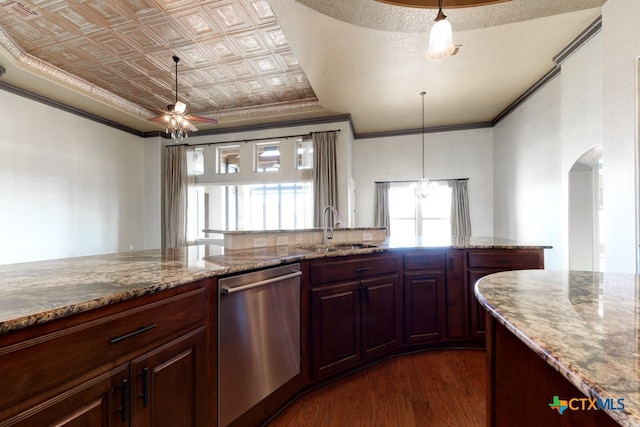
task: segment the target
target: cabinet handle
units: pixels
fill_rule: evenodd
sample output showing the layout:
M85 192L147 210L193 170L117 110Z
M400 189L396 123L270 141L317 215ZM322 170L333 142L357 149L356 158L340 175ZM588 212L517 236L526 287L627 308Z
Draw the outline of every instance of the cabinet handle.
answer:
M143 405L145 408L148 406L149 386L149 368L145 367L142 371L141 375L143 384L142 391L142 393L138 396L141 397L143 401Z
M124 424L128 418L128 396L129 392L128 381L127 379L123 379L121 383L121 387L119 387L122 391L122 398L121 405L118 409L121 413L121 419Z
M142 327L134 331L124 335L115 337L110 340L110 343L113 344L120 342L132 337L143 333L155 328L157 326L154 324L144 327Z
M415 280L432 280L436 279L437 276L431 275L423 275L415 278Z
M359 273L362 272L364 272L370 269L370 267L359 267L361 268L356 268L355 271Z
M453 270L454 264L453 266L454 262L453 264L453 258L449 258L448 262L449 268L449 270Z
M366 287L362 287L364 288L365 302L369 303L369 291L368 287L364 286Z

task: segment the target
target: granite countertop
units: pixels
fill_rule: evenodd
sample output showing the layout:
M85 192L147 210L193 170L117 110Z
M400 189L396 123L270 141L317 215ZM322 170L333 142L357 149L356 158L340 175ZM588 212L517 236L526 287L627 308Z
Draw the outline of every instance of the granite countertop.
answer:
M625 410L607 410L608 414L621 425L640 425L640 356L639 352L640 312L640 275L569 271L525 270L498 273L483 277L475 285L475 294L482 305L502 324L588 397L606 399L624 399Z
M525 245L508 240L482 237L469 237L443 242L436 242L414 239L387 240L383 242L372 242L376 247L332 252L316 252L307 248L294 246L279 246L237 251L229 251L218 245L201 245L178 248L140 251L4 265L0 265L0 334L77 313L174 287L201 279L266 267L313 258L434 247L469 248L549 248L541 245Z

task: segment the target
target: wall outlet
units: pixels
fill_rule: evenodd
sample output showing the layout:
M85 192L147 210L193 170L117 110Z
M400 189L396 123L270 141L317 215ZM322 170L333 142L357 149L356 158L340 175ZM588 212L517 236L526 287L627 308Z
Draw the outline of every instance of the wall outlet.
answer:
M362 235L362 240L365 241L369 241L373 240L373 236L372 233L366 232L365 231Z
M265 247L266 245L266 238L254 238L254 242L253 246L256 248L261 247Z
M276 239L276 244L277 246L288 245L289 243L289 237L287 236L278 236Z

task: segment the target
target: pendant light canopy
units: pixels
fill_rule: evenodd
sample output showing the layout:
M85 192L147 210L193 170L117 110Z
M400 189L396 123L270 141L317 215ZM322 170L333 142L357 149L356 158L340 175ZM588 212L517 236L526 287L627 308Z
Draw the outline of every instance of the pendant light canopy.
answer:
M446 20L446 16L442 10L442 0L439 0L439 11L434 24L431 30L429 40L429 46L426 57L431 61L436 61L444 59L452 55L456 51L456 47L453 43L452 36L452 28L450 23Z
M421 177L416 186L415 192L416 198L423 199L429 196L430 190L430 185L429 181L425 176L425 144L424 140L425 136L425 110L424 97L427 93L423 90L420 94L422 98L422 159L422 173Z

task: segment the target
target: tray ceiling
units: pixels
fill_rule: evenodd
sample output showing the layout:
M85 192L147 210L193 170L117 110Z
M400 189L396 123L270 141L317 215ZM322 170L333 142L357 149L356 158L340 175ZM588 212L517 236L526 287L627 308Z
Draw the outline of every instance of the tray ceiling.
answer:
M213 1L95 0L78 1L56 0L32 1L4 2L0 16L0 27L4 32L4 47L14 52L18 60L42 72L51 74L72 85L80 87L87 82L92 92L134 113L149 117L154 115L137 107L163 108L174 103L174 64L171 55L179 55L179 98L188 105L190 113L213 118L220 118L272 112L303 107L318 107L317 98L267 2L263 0Z

